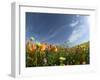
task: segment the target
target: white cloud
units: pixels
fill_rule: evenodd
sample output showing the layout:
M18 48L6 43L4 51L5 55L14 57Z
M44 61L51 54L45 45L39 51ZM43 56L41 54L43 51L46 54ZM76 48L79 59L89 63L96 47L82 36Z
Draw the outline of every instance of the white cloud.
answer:
M76 31L74 31L69 38L69 41L72 42L76 41L80 36L81 34Z
M70 27L74 27L79 23L78 19L77 21L73 21L70 25Z
M55 32L52 32L53 30L50 30L49 33L51 32L53 33L50 33L52 34L45 39L41 41L44 41L54 38L59 32L60 31L64 28L67 27L67 24L64 25L55 30Z
M78 27L74 29L68 40L71 42L75 42L77 40L82 36L83 36L86 31L83 25L79 25L81 26L76 26Z

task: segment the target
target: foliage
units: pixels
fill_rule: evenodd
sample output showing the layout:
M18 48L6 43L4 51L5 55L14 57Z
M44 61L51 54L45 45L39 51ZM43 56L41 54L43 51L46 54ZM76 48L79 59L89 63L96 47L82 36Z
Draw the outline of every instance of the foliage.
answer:
M76 65L85 64L89 64L89 42L88 42L81 44L70 48L66 48L58 46L45 43L35 43L37 44L33 43L27 43L26 46L26 67L30 67L43 66L57 66L62 65L60 66L71 65Z

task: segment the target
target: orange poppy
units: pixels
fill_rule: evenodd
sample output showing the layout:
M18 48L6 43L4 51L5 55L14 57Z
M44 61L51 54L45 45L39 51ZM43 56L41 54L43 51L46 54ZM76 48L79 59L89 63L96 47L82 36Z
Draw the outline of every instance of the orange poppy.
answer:
M45 44L41 44L40 48L39 46L40 50L41 51L45 51L46 49L46 45Z
M26 48L28 53L33 54L36 50L36 46L32 43L27 43Z
M55 52L59 51L58 50L56 46L54 44L52 47L51 45L50 51Z

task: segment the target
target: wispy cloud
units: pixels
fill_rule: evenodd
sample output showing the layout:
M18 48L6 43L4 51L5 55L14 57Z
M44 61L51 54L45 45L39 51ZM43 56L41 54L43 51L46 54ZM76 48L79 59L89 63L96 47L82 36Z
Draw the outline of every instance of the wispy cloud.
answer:
M76 27L74 26L78 25L79 21L78 20L73 22L70 24L70 27Z
M72 43L76 41L86 33L86 29L85 31L86 27L85 26L87 25L79 25L81 26L77 26L73 31L68 40L70 41L68 42L72 42Z
M56 29L53 33L51 29L50 32L52 32L51 35L41 41L46 41L51 39L55 37L61 30L64 30L62 29L68 26L68 24L66 24L62 26L57 29Z

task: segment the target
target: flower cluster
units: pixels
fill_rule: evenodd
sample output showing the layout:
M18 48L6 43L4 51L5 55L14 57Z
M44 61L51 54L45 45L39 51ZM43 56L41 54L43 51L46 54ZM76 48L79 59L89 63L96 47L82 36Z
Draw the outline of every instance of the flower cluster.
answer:
M45 43L41 43L37 41L36 41L34 37L32 37L27 41L26 46L26 67L30 67L41 66L50 66L61 65L59 66L74 65L85 64L89 64L89 42L75 46L76 47L67 48L59 46L52 44Z

